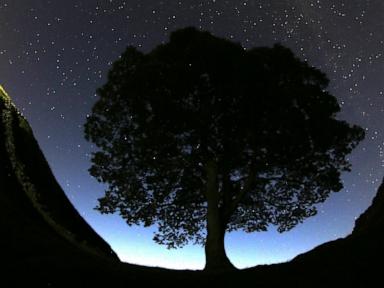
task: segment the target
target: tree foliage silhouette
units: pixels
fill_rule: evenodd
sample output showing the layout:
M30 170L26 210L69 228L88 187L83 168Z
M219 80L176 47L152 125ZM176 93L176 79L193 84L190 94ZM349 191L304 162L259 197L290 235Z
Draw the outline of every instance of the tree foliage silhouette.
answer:
M98 181L108 184L105 196L100 199L97 209L103 213L119 213L129 225L159 226L154 240L171 248L182 246L188 242L205 244L207 270L224 269L233 267L226 255L224 247L224 232L242 229L246 232L265 231L272 223L281 232L288 230L305 219L316 214L316 204L324 201L332 191L342 190L340 173L351 169L346 156L365 137L362 129L335 118L340 109L336 99L326 91L328 80L325 74L296 58L290 50L280 45L244 50L240 45L191 28L186 28L172 33L169 42L145 54L130 46L113 65L106 84L98 90L99 98L85 124L85 136L99 148L93 155L90 172Z

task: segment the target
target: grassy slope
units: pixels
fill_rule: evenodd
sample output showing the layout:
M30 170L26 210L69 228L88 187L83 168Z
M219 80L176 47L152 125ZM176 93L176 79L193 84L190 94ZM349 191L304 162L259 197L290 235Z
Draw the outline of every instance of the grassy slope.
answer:
M0 219L1 235L0 239L1 259L6 264L4 268L10 271L22 270L26 273L30 272L37 276L45 277L50 274L43 270L59 271L81 269L99 266L101 270L110 263L119 263L118 258L105 241L93 231L91 227L84 221L68 200L56 181L35 140L27 122L20 116L15 108L7 102L6 96L0 89ZM15 166L15 161L10 152L11 146L19 164ZM30 184L21 183L20 174ZM10 138L10 127L13 132Z

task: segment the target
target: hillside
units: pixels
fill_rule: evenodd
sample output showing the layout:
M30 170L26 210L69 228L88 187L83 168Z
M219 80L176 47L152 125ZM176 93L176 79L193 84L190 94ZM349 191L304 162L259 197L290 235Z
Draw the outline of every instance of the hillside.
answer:
M78 266L85 255L118 262L118 258L107 243L86 223L72 205L56 181L39 147L27 122L14 106L5 91L0 86L0 203L1 207L0 211L1 243L2 250L1 257L9 269L13 267L21 267L24 271L40 265L56 265L64 263ZM59 264L57 259L62 260Z

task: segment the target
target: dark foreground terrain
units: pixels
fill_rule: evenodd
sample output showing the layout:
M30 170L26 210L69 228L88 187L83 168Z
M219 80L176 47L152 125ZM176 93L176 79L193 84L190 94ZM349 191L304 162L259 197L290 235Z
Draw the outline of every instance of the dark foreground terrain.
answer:
M260 266L230 273L212 274L196 271L176 271L132 265L121 262L106 242L87 224L73 207L56 181L39 147L27 122L20 114L4 91L0 88L0 246L1 252L0 287L37 287L143 287L147 284L161 286L205 286L210 285L220 287L343 287L347 286L360 287L381 287L381 261L384 255L384 184L380 188L371 206L357 221L352 234L345 238L326 243L286 263L266 266ZM372 283L378 279L377 285Z

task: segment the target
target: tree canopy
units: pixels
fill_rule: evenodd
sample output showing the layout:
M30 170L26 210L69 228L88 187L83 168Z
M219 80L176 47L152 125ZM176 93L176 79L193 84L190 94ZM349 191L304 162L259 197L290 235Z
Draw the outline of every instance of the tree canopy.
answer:
M346 157L364 137L364 131L359 127L335 118L340 109L335 97L326 91L329 81L324 73L295 57L291 50L280 45L245 50L241 45L192 28L187 28L173 32L168 43L159 46L146 54L130 46L113 65L106 84L98 90L99 98L85 124L85 136L99 148L93 155L90 174L109 186L96 209L103 213L119 213L129 225L158 225L154 240L171 248L181 246L189 242L208 245L209 234L216 234L214 227L219 227L223 239L225 231L242 230L246 232L265 231L272 223L281 232L288 230L305 219L316 214L316 204L324 201L332 191L342 190L340 175L351 167Z

